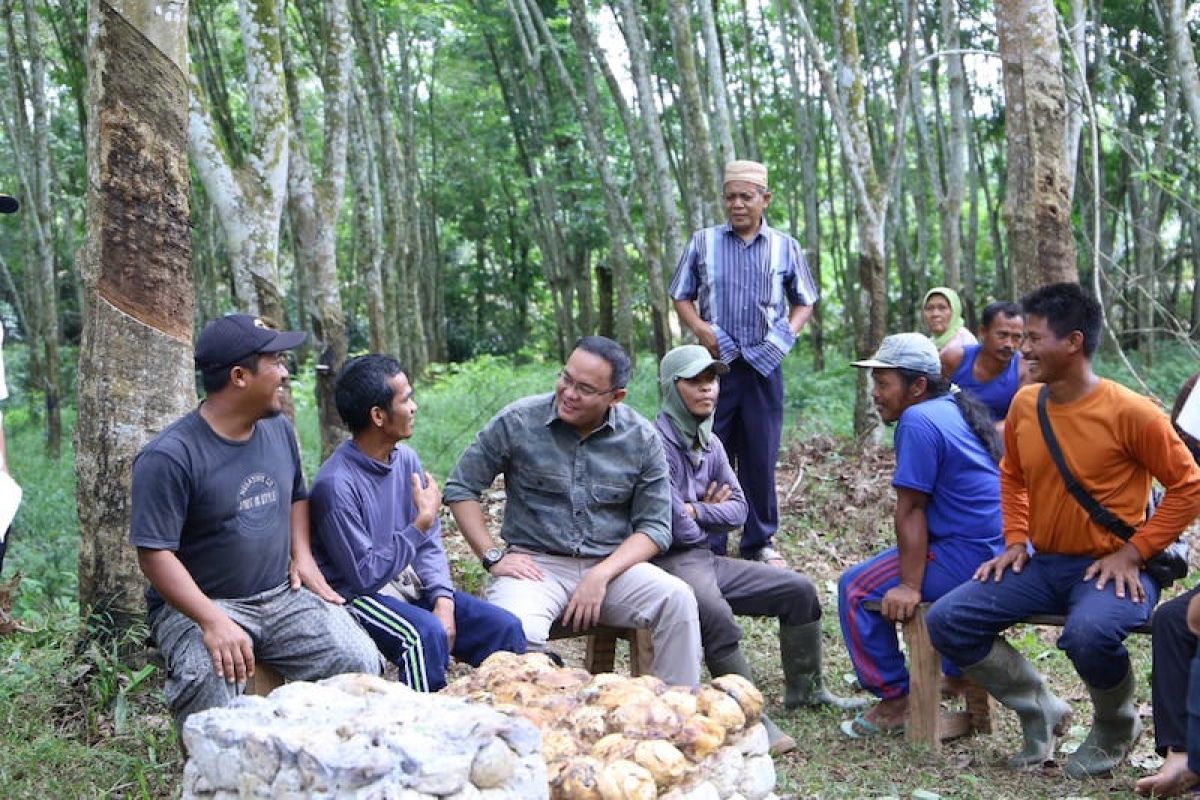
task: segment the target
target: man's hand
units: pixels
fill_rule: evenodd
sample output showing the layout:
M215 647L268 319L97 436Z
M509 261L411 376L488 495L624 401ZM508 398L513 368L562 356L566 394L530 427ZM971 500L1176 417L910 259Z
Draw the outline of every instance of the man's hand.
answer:
M1001 555L985 562L978 567L973 576L974 580L984 582L990 578L995 582L1000 582L1005 571L1010 568L1016 574L1020 573L1030 558L1024 544L1015 544L1007 547Z
M881 601L881 612L885 618L893 622L904 622L911 618L922 599L919 591L904 584L900 584L887 591Z
M601 607L606 594L607 584L610 579L598 564L589 570L577 586L563 613L563 626L578 632L594 626L599 622Z
M1128 595L1133 602L1140 603L1145 600L1145 592L1140 580L1141 555L1131 544L1125 544L1119 550L1093 562L1084 573L1083 581L1096 580L1095 589L1102 590L1111 579L1115 585L1115 593L1118 598L1124 598Z
M412 524L423 533L428 533L436 520L441 503L442 496L437 484L427 471L424 475L425 482L422 486L421 475L414 472L411 477L412 496L416 514Z
M451 598L443 596L434 601L432 612L441 624L446 634L448 642L448 649L452 651L454 647L456 638L456 629L454 615L454 603Z
M291 590L296 591L303 585L323 600L341 606L346 600L331 588L310 553L298 557L293 553L289 568L289 583Z
M714 358L720 358L720 350L715 331L709 323L698 319L693 327L693 331L697 338L700 344L706 348Z
M222 613L200 624L202 635L202 642L210 654L216 675L223 678L228 682L243 683L254 674L255 662L251 641L247 633L226 615Z
M710 504L718 504L726 501L732 494L732 490L728 484L722 484L719 486L715 481L711 481L704 495L699 502Z
M539 580L543 579L543 573L529 554L508 552L496 563L492 566L488 573L495 577L507 576L520 579Z

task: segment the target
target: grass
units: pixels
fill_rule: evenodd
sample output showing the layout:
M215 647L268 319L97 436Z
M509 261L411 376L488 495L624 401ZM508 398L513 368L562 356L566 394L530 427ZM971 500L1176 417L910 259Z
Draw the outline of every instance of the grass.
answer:
M162 674L139 661L93 647L77 652L76 564L78 541L70 433L74 408L64 408L64 453L55 461L46 456L35 399L23 403L17 390L4 418L13 473L28 492L14 529L5 575L24 574L13 612L35 632L0 638L0 798L171 797L177 794L183 765L161 696ZM826 372L812 373L804 356L788 360L785 404L788 445L780 475L783 523L778 546L818 585L825 608L827 681L837 690L849 694L853 678L836 623L835 581L842 569L890 544L889 451L857 451L849 444L855 371L833 354ZM1134 777L1154 761L1149 730L1139 745L1132 766L1124 766L1113 779L1079 783L1057 774L1014 775L999 765L1020 738L1012 714L1000 711L998 734L949 743L940 756L909 747L896 737L848 743L837 731L840 714L828 711L784 712L777 704L782 690L774 625L749 618L744 624L746 645L778 723L799 740L800 750L777 761L780 793L808 797L910 797L919 791L957 798L1126 797ZM438 369L416 385L419 414L412 444L429 470L442 480L477 429L510 399L551 389L559 365L546 361L515 364L506 359L490 357ZM1088 722L1088 706L1081 684L1053 643L1053 628L1014 631L1014 639L1048 675L1055 689L1075 703L1078 720ZM1188 349L1163 347L1149 376L1150 387L1167 403L1196 362ZM311 376L297 377L294 396L307 476L314 475L319 455ZM658 408L654 359L644 355L638 362L628 402L648 417ZM1139 701L1148 709L1149 651L1147 637L1136 637L1130 642L1139 675ZM454 571L465 589L479 590L484 576L473 559L459 558ZM1098 362L1099 370L1132 382L1107 355ZM13 348L9 379L20 385L20 348ZM460 537L450 536L450 552L463 553ZM1071 732L1076 743L1084 733L1081 725Z

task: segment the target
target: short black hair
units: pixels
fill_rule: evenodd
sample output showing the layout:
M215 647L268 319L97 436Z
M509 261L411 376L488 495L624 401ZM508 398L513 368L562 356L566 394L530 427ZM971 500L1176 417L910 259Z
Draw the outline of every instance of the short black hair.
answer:
M1075 331L1081 332L1083 339L1083 350L1086 357L1091 358L1099 344L1102 321L1102 310L1100 304L1077 283L1064 282L1043 286L1027 294L1022 300L1022 306L1026 316L1036 315L1046 320L1048 326L1059 339L1064 338Z
M335 405L343 421L352 433L358 433L370 424L370 412L372 408L379 407L389 414L395 392L389 383L390 379L404 371L399 361L391 356L373 353L356 357L347 361L339 372L335 384Z
M257 374L259 362L263 353L255 353L236 363L201 372L202 385L206 396L214 394L229 386L232 368L239 367L247 370L253 374Z
M606 337L593 335L580 337L576 342L572 350L582 350L602 358L609 364L611 369L610 390L621 389L626 387L632 372L632 366L630 358L623 348L615 341Z
M981 327L988 328L996 316L1001 314L1006 317L1023 317L1024 313L1020 305L1011 301L996 301L987 305L983 310L981 316Z

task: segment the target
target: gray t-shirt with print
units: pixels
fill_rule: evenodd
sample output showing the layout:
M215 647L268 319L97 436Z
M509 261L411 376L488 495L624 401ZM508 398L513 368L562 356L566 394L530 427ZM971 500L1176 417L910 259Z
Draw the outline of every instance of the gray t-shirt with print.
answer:
M196 410L171 424L145 446L133 462L130 541L135 547L174 551L206 596L219 599L248 597L281 585L287 578L290 550L290 516L292 503L308 498L292 425L283 416L259 420L249 440L231 441L217 435ZM150 587L145 594L152 619L163 603L160 595Z

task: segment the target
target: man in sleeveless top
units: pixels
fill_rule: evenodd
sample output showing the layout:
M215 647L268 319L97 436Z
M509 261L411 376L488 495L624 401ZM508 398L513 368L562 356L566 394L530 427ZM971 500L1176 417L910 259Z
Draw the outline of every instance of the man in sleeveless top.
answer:
M1021 307L1012 302L1000 301L989 304L983 311L978 344L950 347L941 353L943 375L960 388L973 396L988 408L998 429L1003 431L1003 423L1013 397L1019 388L1029 382L1027 367L1020 354L1020 350L1025 328L1025 320Z

